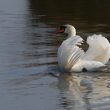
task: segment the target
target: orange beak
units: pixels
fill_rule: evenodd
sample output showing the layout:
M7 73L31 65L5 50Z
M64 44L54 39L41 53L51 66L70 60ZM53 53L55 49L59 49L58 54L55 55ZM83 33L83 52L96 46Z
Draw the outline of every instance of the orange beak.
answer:
M62 28L63 29L59 29L57 33L64 33L64 29Z

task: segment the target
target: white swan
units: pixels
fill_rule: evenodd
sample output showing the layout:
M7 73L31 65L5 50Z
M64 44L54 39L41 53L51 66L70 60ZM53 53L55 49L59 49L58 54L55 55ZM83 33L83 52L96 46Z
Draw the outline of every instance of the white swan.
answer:
M65 25L61 26L60 27L58 32L60 33L64 33L68 34L67 39L63 41L63 42L59 48L58 49L57 58L58 56L58 64L60 68L62 71L71 72L81 72L85 70L88 71L94 71L100 68L106 67L105 66L105 65L108 61L110 57L110 44L108 40L104 37L101 35L93 35L88 37L87 39L87 43L89 46L88 50L86 52L81 48L82 44L84 41L80 36L76 35L76 30L73 26L68 24L69 25Z

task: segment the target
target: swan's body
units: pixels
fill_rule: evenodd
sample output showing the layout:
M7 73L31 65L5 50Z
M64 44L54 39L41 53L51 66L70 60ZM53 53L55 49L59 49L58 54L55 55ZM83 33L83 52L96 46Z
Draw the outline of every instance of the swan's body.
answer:
M105 65L108 61L110 57L110 44L108 40L104 37L101 35L97 35L89 36L87 39L87 43L89 46L88 50L85 53L81 46L84 40L79 36L76 35L76 31L74 27L70 25L64 25L66 26L62 26L60 30L60 33L66 33L68 34L68 38L65 40L63 42L59 48L58 51L58 62L59 66L62 71L75 72L80 72L84 70L90 71L94 71L105 66Z

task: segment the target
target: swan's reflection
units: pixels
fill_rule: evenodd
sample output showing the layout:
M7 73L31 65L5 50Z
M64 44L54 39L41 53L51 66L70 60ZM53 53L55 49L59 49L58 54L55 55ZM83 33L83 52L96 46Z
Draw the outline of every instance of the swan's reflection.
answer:
M99 109L104 110L105 108L110 109L110 90L107 86L108 82L106 82L110 79L108 79L108 75L103 76L90 74L77 75L67 74L61 74L58 81L58 88L59 88L61 92L60 97L60 104L65 108L68 110L84 110ZM109 99L109 103L108 101Z
M58 86L61 91L61 105L65 108L69 110L76 110L80 109L83 110L83 109L85 110L84 103L82 96L83 96L81 90L82 89L80 85L80 83L81 79L70 74L69 75L67 74L61 74L59 78L59 81Z

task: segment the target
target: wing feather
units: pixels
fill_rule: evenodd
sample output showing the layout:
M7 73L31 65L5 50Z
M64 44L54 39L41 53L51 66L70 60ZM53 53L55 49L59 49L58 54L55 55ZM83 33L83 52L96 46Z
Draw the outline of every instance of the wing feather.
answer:
M82 59L87 60L92 60L102 62L103 64L107 63L110 57L110 44L108 40L104 37L101 35L91 35L93 36L89 36L87 40L87 42L89 45L89 47L85 54L83 55Z
M58 63L62 71L63 70L67 70L67 71L71 69L79 59L84 53L84 51L76 45L82 45L80 44L84 41L83 40L80 36L74 36L76 37L71 37L64 41L63 42L59 48L58 51Z

